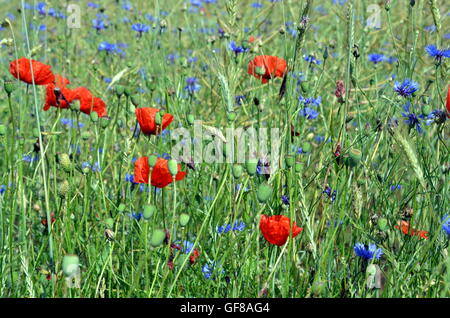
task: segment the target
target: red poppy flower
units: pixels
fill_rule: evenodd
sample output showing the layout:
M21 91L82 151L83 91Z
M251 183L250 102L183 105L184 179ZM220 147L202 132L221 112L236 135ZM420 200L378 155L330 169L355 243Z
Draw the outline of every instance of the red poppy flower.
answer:
M156 114L161 110L154 108L144 107L146 108L137 108L135 111L136 117L142 132L146 135L155 135L163 130L167 128L174 118L170 113L165 113L162 119L162 127L158 127L155 120Z
M173 182L173 178L169 171L168 166L168 161L162 158L158 158L156 164L152 169L151 176L151 185L159 188L163 188ZM148 162L148 157L142 157L136 160L134 170L134 183L143 183L148 184L150 169ZM186 176L186 172L180 171L181 167L178 163L178 172L175 178L176 181L180 181Z
M93 95L90 90L84 87L79 87L73 90L74 94L74 99L79 100L80 102L80 111L89 115L93 111L97 113L99 117L103 117L107 115L105 102L101 99Z
M287 71L287 64L285 60L276 56L261 55L263 56L256 56L253 60L249 62L248 67L248 73L254 76L259 79L261 79L263 84L268 83L269 80L275 77L284 77Z
M47 224L48 224L47 218L42 218L41 220L41 224L46 228L47 228ZM52 226L56 221L56 217L55 219L54 214L52 211L51 216L51 222Z
M52 106L62 108L69 108L70 104L76 96L74 91L66 87L71 82L67 79L59 75L55 75L55 83L48 84L46 87L46 91L45 104L43 109L46 111ZM55 88L59 88L57 89L55 93Z
M450 119L450 86L449 84L447 96L446 103L447 112L449 113L447 115Z
M190 256L189 259L191 265L193 265L198 257L199 257L199 252L197 248L196 248Z
M20 58L20 59L10 62L10 73L16 78L26 83L31 84L33 83L33 78L31 70L31 65L33 72L35 85L45 85L54 83L55 77L51 70L51 66L47 65L35 60L31 60L24 57Z
M424 239L428 239L428 233L427 231L412 229L410 233L410 226L409 222L405 221L398 221L398 225L395 226L396 229L402 229L401 230L403 234L413 236L419 236L419 237ZM401 225L401 228L400 227L399 225Z
M265 239L270 243L279 246L281 246L285 244L290 234L290 220L288 217L280 215L269 216L265 215L261 215L260 224L260 229ZM295 237L304 229L297 226L294 221L292 232L292 237Z

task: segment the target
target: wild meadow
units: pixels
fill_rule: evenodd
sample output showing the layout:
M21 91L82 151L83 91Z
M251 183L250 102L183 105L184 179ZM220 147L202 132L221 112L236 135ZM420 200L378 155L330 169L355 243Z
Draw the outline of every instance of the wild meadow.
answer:
M145 298L166 297L335 298L450 297L450 171L449 2L441 0L366 1L344 0L161 0L31 1L0 1L0 293L1 297Z

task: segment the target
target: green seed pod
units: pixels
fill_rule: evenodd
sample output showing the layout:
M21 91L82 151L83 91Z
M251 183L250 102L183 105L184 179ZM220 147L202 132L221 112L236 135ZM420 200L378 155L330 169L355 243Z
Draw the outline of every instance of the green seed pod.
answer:
M6 126L2 124L0 124L0 136L5 136L6 134L6 130L7 132Z
M295 157L291 155L287 155L285 158L285 162L287 167L290 168L295 164Z
M422 106L422 114L426 116L430 114L432 111L432 107L428 104L426 104Z
M125 87L124 89L124 93L126 97L130 97L132 95L132 91L129 87Z
M298 173L302 171L302 166L300 162L296 162L295 165L295 172Z
M351 149L349 155L347 162L350 167L354 167L358 165L358 164L362 158L362 154L360 150L356 149Z
M306 153L310 153L312 149L312 147L310 143L308 142L304 142L302 145L302 151Z
M304 81L302 81L301 84L301 89L303 93L308 93L310 90L310 86L308 82Z
M110 119L107 117L101 117L100 120L100 126L104 129L106 129L108 126L110 122Z
M107 227L108 228L112 229L114 226L114 220L112 218L108 218L104 220L105 224Z
M79 259L77 255L65 255L63 259L62 265L62 269L65 276L72 276L78 273L79 271Z
M326 285L323 281L319 279L315 279L311 287L311 291L315 297L317 297L324 296L324 295L326 291Z
M187 115L187 120L189 125L193 125L195 120L195 119L194 115L190 114Z
M184 213L179 216L179 221L181 226L184 227L189 223L190 218L191 217L187 214Z
M80 103L78 102L73 102L72 104L71 102L69 108L73 111L80 111L81 107L80 108Z
M232 167L232 173L235 179L240 178L243 172L243 168L242 166L238 164L234 164Z
M140 106L139 105L139 100L137 95L132 95L130 99L131 99L131 103L136 107Z
M11 94L16 88L16 82L14 81L9 80L5 80L4 83L4 89L8 95L12 95Z
M157 160L157 156L155 155L151 155L149 156L148 157L148 162L149 166L153 168L156 164Z
M176 176L178 172L178 165L176 160L172 159L168 161L168 167L170 172L172 176Z
M378 221L378 228L382 231L383 231L387 228L388 222L386 218L380 218Z
M120 205L119 203L118 210L120 213L121 213L125 211L126 207L126 205L122 203Z
M33 137L35 138L39 138L39 129L35 128L33 128L32 133L33 133Z
M65 153L61 154L60 154L58 158L60 164L64 171L69 172L72 170L72 163L69 155Z
M246 163L245 165L247 173L252 176L253 175L255 175L257 171L257 167L258 161L257 159L249 159Z
M124 94L125 90L125 88L123 86L119 85L118 84L115 88L115 92L117 97L119 98Z
M227 118L229 122L231 122L235 121L235 120L237 116L236 112L232 111L227 113Z
M250 48L250 44L248 40L244 40L243 42L242 40L242 48L246 49Z
M61 198L65 198L69 190L70 186L68 181L67 180L63 180L65 181L60 182L58 186L58 194Z
M90 114L90 118L92 122L96 123L98 121L99 117L97 112L93 111Z
M149 220L153 215L156 210L156 207L153 205L145 205L143 209L143 216L145 220Z
M154 230L151 236L150 245L154 247L158 247L159 246L163 243L166 236L165 232L164 231L160 229L155 229L157 230Z
M90 136L90 132L88 131L84 131L83 133L82 131L81 138L85 141L89 140Z
M257 197L260 203L263 203L267 201L271 197L272 193L272 187L271 187L267 184L260 184L257 191Z

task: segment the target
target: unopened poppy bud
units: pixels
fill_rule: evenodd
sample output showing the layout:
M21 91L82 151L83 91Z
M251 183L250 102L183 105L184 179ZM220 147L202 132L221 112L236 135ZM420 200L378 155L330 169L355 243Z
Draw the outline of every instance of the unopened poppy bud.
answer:
M103 129L106 129L108 126L110 122L110 119L109 118L105 116L106 117L101 117L100 120L100 124Z
M4 88L8 96L16 89L16 83L13 81L9 80L5 80L4 83Z
M312 148L311 144L308 142L304 142L302 145L302 150L304 153L308 153L311 152Z
M143 209L143 215L144 219L149 220L153 215L156 210L156 207L153 205L145 205Z
M79 271L79 257L76 255L65 255L63 259L62 266L63 274L66 276L71 276L76 275Z
M98 118L98 113L94 111L93 110L90 114L90 118L92 122L96 123L97 122L99 117Z
M426 104L422 106L422 114L425 115L429 115L432 111L432 109L430 105L428 104Z
M105 220L105 224L107 227L108 228L113 228L114 226L114 220L112 218L108 218L106 219Z
M237 164L236 164L234 165L233 165L232 169L232 173L235 179L240 178L243 172L243 169L241 165Z
M284 26L283 26L279 28L279 32L281 35L285 34L286 30Z
M193 125L195 120L195 119L194 115L190 114L187 115L187 120L189 125Z
M120 213L124 212L126 208L125 204L121 203L120 205L119 203L118 210Z
M133 95L132 95L130 99L131 99L131 103L136 107L140 106L139 105L139 100L137 95L135 94Z
M65 181L60 182L58 186L58 195L62 198L64 198L67 194L69 190L70 186L68 181L67 180L63 180Z
M359 46L356 44L354 44L353 47L353 51L352 53L356 60L357 59L360 57Z
M306 81L302 81L301 84L301 89L303 93L309 93L310 89L310 86L308 82Z
M167 21L164 19L163 18L160 22L160 28L163 29L167 27Z
M302 166L300 162L297 162L295 165L295 172L298 173L302 171Z
M261 76L265 74L265 68L263 67L255 67L255 72L257 75L261 75Z
M125 88L123 86L119 85L118 84L115 88L115 92L117 97L119 98L124 94L125 90Z
M388 11L390 10L391 6L391 0L386 0L385 3L385 10Z
M236 112L232 111L231 112L227 112L227 118L229 122L233 122L236 118L237 116Z
M410 0L410 6L413 7L415 6L416 1L414 0Z
M132 95L132 91L129 87L125 87L124 89L124 93L126 97L130 97Z
M329 56L328 47L325 47L323 54L323 59L326 60Z
M81 138L85 141L89 140L90 136L90 133L87 131L83 131L81 135Z
M180 215L179 220L181 226L183 227L187 225L189 222L190 218L191 217L187 214L184 213Z
M33 128L32 133L34 138L39 138L39 129L37 128Z
M168 162L168 164L169 172L170 172L172 176L176 176L178 172L178 165L176 160L172 159L171 158Z
M295 157L291 155L287 155L285 158L285 162L287 167L290 168L295 164Z
M64 171L69 172L71 171L72 167L72 163L70 158L68 154L64 153L62 155L61 153L58 157L59 162Z
M5 136L6 134L6 130L7 132L6 126L2 124L0 124L0 136Z
M377 223L378 227L381 231L383 231L387 228L388 222L386 218L380 218Z
M154 230L151 236L150 243L151 246L156 247L160 246L164 241L166 237L166 232L160 229L155 229L157 230Z
M150 155L148 158L148 162L149 166L153 168L156 164L157 160L157 156L155 155Z
M258 159L249 159L246 163L245 165L247 173L252 176L252 175L256 174L257 170Z
M257 191L257 198L261 204L267 201L271 197L272 193L272 187L271 187L267 184L260 184Z

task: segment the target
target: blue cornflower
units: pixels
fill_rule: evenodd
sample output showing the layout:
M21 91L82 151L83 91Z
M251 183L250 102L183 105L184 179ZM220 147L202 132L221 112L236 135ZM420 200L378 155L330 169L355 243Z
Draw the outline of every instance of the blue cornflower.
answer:
M410 79L407 78L401 83L397 81L395 82L394 87L394 91L396 91L400 96L404 97L408 97L415 93L419 88L419 84L415 82Z
M43 15L44 16L46 15L46 11L45 6L46 8L46 3L42 2L39 2L37 5L36 9L37 9L39 15Z
M134 175L132 174L126 173L125 177L125 181L128 182L129 182L133 184L135 184L134 179Z
M35 161L39 160L38 159L38 156L37 155L33 156L29 155L24 155L22 159L24 161L29 163Z
M232 227L232 224L229 224L217 227L217 231L219 234L226 233L227 233L232 230L235 231L242 231L245 229L246 225L243 221L239 222L237 219Z
M409 125L410 128L416 128L416 129L418 133L422 133L423 130L421 124L421 118L422 120L424 116L423 114L419 115L418 115L413 112L415 110L411 110L411 104L412 103L408 102L404 105L404 112L402 112L402 116L405 118L404 122Z
M391 191L399 190L403 187L399 184L394 184L396 185L391 185L390 188Z
M304 55L304 60L309 63L319 65L321 64L321 61L317 59L312 55Z
M330 187L328 186L327 185L322 193L326 195L330 198L332 202L335 201L337 193L337 190L334 190Z
M93 172L97 172L101 171L101 167L99 163L100 162L95 162L92 166L92 170Z
M201 86L201 85L198 84L198 78L192 77L188 77L186 80L186 84L187 84L184 88L184 90L187 90L191 95L200 90Z
M242 102L246 100L246 96L244 95L239 95L235 97L235 99L236 105L241 106L242 104Z
M373 64L377 64L386 60L386 58L383 54L373 53L368 55L368 59L369 61L375 63Z
M367 248L361 243L356 243L354 247L354 250L357 256L361 257L365 259L369 260L373 258L379 259L383 253L382 249L381 248L377 248L375 244L369 244L369 247Z
M131 213L127 214L130 218L137 219L135 220L140 221L143 217L143 213L139 212L141 213Z
M445 214L442 220L443 221L442 228L446 233L450 239L450 216L447 214L446 216Z
M281 199L283 204L288 205L290 205L290 201L288 196L286 195L282 195Z
M98 31L96 32L98 32L107 28L107 26L106 21L102 19L97 17L97 18L92 20L92 27Z
M190 1L191 5L200 7L203 4L201 0L192 0Z
M171 64L174 64L176 59L178 59L180 56L178 54L174 53L171 53L166 56L166 60Z
M315 119L318 117L319 113L314 109L309 107L305 107L305 108L301 110L299 114L302 116L306 117L308 120Z
M224 233L228 233L231 229L231 224L227 224L229 225L219 226L217 227L217 231L219 234Z
M321 135L316 135L314 138L316 142L321 143L325 140L325 137Z
M202 267L202 271L204 274L204 276L206 279L210 279L215 273L219 274L223 274L224 272L224 271L221 266L214 261L210 261L212 262L207 263Z
M145 25L146 24L137 23L132 25L132 30L138 32L138 36L141 37L144 32L149 32L149 26Z
M93 2L88 2L87 6L88 4L88 8L89 7L96 9L100 8L100 5Z
M89 169L91 169L91 166L89 162L82 162L81 166L82 170Z
M122 9L127 10L125 11L129 11L133 8L132 7L131 3L127 3L129 2L125 3L122 5Z
M343 4L344 6L347 1L348 0L332 0L332 1L334 5L338 4L342 6Z
M302 96L300 96L299 99L300 103L304 105L302 106L313 106L317 107L320 106L321 102L321 96L319 96L316 98L312 97L308 97L306 98Z
M2 195L6 190L6 185L0 185L0 195Z
M434 57L438 64L440 64L443 58L449 58L450 56L450 49L443 50L439 50L436 46L431 44L432 45L427 45L425 48L426 52L428 53L430 57Z
M426 125L430 125L433 123L435 123L439 125L443 124L447 120L447 116L446 112L438 109L437 109L435 110L434 110L427 116Z
M237 46L235 42L236 41L231 41L230 43L229 41L228 48L231 50L237 55L238 54L243 53L248 51L248 48L245 48L241 46Z
M251 4L252 7L258 9L262 8L263 6L263 4L256 2L255 2Z

